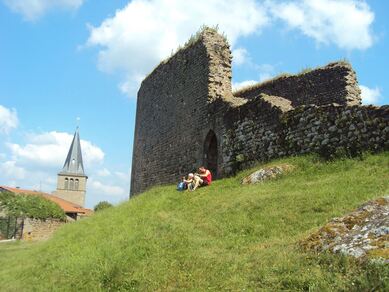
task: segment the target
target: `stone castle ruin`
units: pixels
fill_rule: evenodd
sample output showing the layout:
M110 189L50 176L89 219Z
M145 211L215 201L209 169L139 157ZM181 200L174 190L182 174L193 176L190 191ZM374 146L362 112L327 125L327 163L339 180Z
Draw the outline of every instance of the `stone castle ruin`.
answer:
M142 192L151 186L175 182L182 176L202 165L208 167L217 178L226 177L257 162L280 157L308 153L317 153L327 156L341 154L355 155L362 151L380 151L389 149L389 106L362 106L356 75L350 64L346 62L338 62L298 75L283 76L233 93L231 85L231 50L225 38L212 29L206 28L192 41L167 60L158 65L143 81L138 93L131 182L131 195Z

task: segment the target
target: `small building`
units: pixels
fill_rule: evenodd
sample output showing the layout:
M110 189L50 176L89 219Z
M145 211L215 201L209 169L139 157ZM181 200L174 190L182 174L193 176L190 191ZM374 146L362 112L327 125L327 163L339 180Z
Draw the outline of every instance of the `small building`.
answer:
M93 214L93 211L71 202L58 197L53 195L38 191L33 190L29 190L4 186L0 186L0 192L9 192L13 193L17 195L31 195L40 196L53 202L57 204L65 213L69 221L77 220L81 218L87 217Z

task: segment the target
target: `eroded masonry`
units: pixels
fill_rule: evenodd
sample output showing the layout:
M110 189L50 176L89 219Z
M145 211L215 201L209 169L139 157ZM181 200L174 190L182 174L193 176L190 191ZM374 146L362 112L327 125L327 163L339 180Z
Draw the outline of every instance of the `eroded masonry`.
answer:
M345 62L336 62L300 75L285 76L235 92L231 89L231 51L226 39L211 29L205 29L195 40L155 68L151 74L143 81L138 93L136 123L132 167L131 194L137 194L152 186L175 182L182 176L202 165L208 167L218 179L233 174L238 170L251 166L258 161L264 161L279 157L315 152L328 157L338 153L355 154L365 150L376 151L389 150L389 106L362 106L356 75L350 64Z

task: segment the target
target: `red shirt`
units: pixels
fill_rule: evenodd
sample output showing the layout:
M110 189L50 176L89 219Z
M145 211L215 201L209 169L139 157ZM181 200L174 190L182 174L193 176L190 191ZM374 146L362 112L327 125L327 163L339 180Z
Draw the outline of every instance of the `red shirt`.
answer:
M211 184L212 180L212 175L210 171L208 169L208 175L202 178L204 182L208 184L209 185Z

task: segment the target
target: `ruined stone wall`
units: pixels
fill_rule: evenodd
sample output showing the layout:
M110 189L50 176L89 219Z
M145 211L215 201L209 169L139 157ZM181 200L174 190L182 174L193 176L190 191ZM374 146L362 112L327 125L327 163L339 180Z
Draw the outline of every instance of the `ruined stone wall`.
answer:
M331 104L324 106L304 106L285 114L282 121L285 128L283 132L285 149L285 154L290 155L314 152L318 153L324 156L329 156L332 154L348 154L355 155L362 151L370 151L375 152L385 150L389 150L389 106L352 106L350 107Z
M223 154L223 175L230 175L235 173L236 171L250 166L258 161L265 161L283 155L283 147L282 136L279 134L282 128L281 120L280 118L283 113L294 109L293 108L290 101L280 97L272 96L261 94L261 96L248 102L242 106L228 110L224 116L224 124L222 140L223 144L222 148Z
M372 106L343 106L335 104L320 106L315 105L301 106L294 109L277 105L273 102L264 101L261 97L249 104L245 105L243 109L230 111L227 116L233 120L226 128L223 141L230 146L223 151L224 159L225 175L232 174L241 169L249 167L258 161L266 161L274 158L309 153L317 153L328 158L335 155L356 155L362 151L375 151L389 150L389 106L376 107ZM255 115L256 108L266 113Z
M371 107L361 106L360 92L355 73L350 64L343 62L333 63L303 74L275 79L231 94L231 52L226 39L211 29L205 29L197 39L162 63L143 81L138 94L131 181L131 194L137 194L152 186L176 182L182 176L211 160L209 153L213 155L212 166L216 164L215 172L220 177L230 175L243 168L248 167L259 161L264 161L283 156L314 152L329 156L342 152L353 154L363 150L383 150L389 148L388 107ZM217 143L208 143L213 145L217 144L217 151L207 153L206 146L208 137L216 137Z
M144 80L138 93L136 121L132 167L131 194L136 194L151 186L167 183L176 182L180 175L184 175L200 166L203 160L203 145L205 137L210 129L215 127L214 114L221 108L212 104L222 104L221 97L228 96L233 99L231 92L231 55L228 44L224 38L211 30L205 30L198 40L186 48L179 51L169 59L161 64Z
M44 240L48 239L52 236L55 231L66 223L63 221L52 219L43 220L28 218L24 219L24 225L22 239L27 241Z
M270 95L279 96L289 99L294 107L302 105L314 104L319 105L323 105L331 103L337 103L343 105L356 105L361 104L360 90L357 83L356 75L350 64L345 62L336 62L323 67L318 68L304 74L280 77L276 79L268 81L252 87L235 92L234 95L248 99L252 99L256 97L261 93Z

